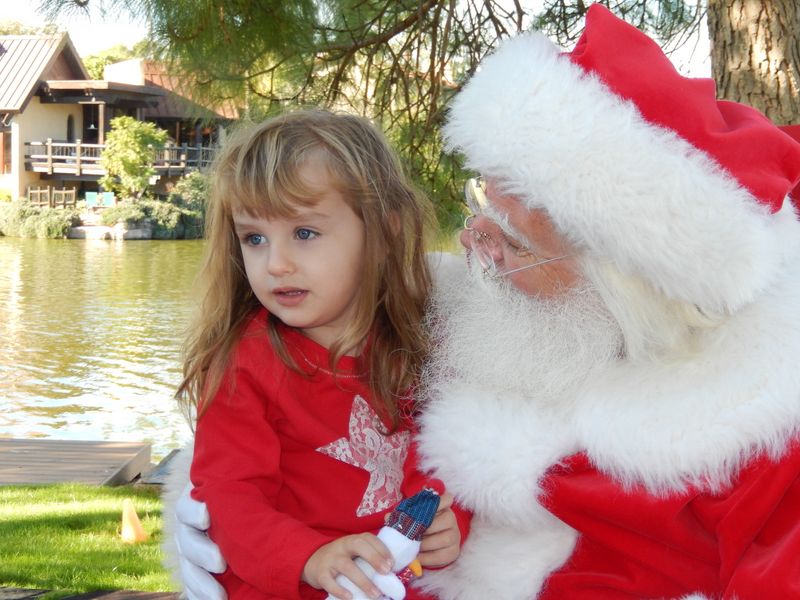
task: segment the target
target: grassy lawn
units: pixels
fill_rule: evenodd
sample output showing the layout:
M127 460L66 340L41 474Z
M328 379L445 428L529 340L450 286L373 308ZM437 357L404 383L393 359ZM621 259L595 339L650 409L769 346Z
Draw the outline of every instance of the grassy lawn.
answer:
M103 590L124 589L146 591L170 591L172 587L168 575L161 565L161 504L158 491L131 487L104 487L67 484L63 485L0 487L0 586L55 590L45 597L49 600L79 593ZM130 498L150 539L146 542L132 545L124 543L120 538L122 504L124 498Z

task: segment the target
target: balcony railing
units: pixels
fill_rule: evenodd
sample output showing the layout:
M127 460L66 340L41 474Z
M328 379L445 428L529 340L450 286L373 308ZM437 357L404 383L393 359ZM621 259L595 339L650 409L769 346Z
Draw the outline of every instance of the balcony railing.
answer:
M44 142L25 142L25 162L26 170L50 174L63 174L79 176L98 176L106 175L100 161L105 146L100 144L55 142L50 139ZM159 150L154 150L154 168L158 174L167 176L180 175L196 170L203 169L210 165L216 149L212 147L193 147L185 145L177 146L171 145Z

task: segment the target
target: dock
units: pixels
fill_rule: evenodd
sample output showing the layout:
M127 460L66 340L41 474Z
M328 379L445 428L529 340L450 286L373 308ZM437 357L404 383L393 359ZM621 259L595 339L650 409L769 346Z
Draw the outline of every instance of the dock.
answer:
M128 483L150 470L150 444L135 442L58 440L48 439L14 439L0 438L0 485L28 485L58 483L83 483L93 485L119 485Z
M121 485L137 480L147 481L151 484L161 483L166 462L162 460L161 471L150 464L151 453L149 444L136 442L58 440L46 439L18 439L0 438L0 485L29 485L59 483L82 483L92 485ZM110 590L84 593L67 597L63 600L178 600L181 594L174 592L150 592L119 590ZM8 587L0 587L0 600L40 600L49 590Z

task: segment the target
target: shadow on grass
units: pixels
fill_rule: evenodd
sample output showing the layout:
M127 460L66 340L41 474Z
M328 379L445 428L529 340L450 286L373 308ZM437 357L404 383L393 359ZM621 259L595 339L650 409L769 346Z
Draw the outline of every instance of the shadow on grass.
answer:
M167 591L171 589L168 575L161 565L161 507L158 492L133 488L106 488L71 484L66 486L22 486L14 488L0 488L0 557L0 586L61 590L77 593L119 589L147 591ZM151 536L147 542L131 545L123 542L119 536L123 498L131 498L145 530Z

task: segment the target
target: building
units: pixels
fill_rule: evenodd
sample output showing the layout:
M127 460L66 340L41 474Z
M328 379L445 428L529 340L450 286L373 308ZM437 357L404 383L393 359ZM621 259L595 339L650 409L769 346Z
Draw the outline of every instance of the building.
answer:
M181 99L181 89L176 79L163 73L155 78L156 66L146 61L110 69L104 80L91 80L67 33L52 35L0 36L0 195L15 199L26 196L31 189L50 188L84 191L97 189L97 182L104 172L100 164L100 158L111 118L124 115L155 122L173 134L172 144L157 156L155 166L163 182L209 163L218 124L236 118L236 111L230 108L223 112L204 109L187 98Z

